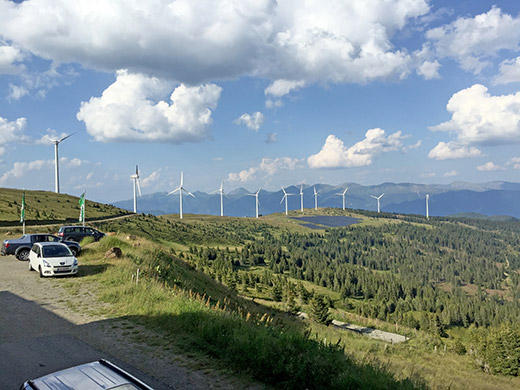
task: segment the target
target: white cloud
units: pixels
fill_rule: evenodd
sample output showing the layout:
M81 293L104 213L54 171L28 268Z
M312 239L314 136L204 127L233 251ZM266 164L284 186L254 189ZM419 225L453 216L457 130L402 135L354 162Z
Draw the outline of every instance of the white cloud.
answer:
M307 160L309 167L314 168L328 168L355 167L371 165L373 158L377 155L384 153L403 149L402 141L403 137L400 131L394 133L386 136L384 130L376 128L367 131L363 140L348 148L344 144L342 140L331 134L327 138L320 152L310 156Z
M256 112L252 114L251 115L246 113L245 113L235 120L234 123L239 124L245 124L248 128L253 130L258 131L263 123L264 119L264 115L260 112Z
M440 78L439 72L438 71L441 65L438 61L424 61L417 69L417 74L421 75L422 76L427 80L432 79L436 79Z
M138 74L131 74L124 70L119 70L116 81L103 92L101 97L92 97L89 102L82 102L81 107L77 115L78 120L84 121L88 132L98 141L104 142L125 141L143 141L147 142L160 141L176 143L201 141L210 137L209 125L212 121L211 115L217 104L222 90L219 86L212 84L191 87L181 84L171 94L169 103L159 98L172 89L172 83Z
M10 122L6 118L0 117L0 156L5 152L5 146L9 143L28 142L29 138L24 135L23 133L27 124L27 119L22 117Z
M19 64L25 57L20 49L10 45L7 45L0 40L0 74L15 74L20 72L23 70L23 66Z
M480 171L495 171L504 170L506 169L490 161L482 165L476 167L477 170Z
M520 92L511 95L491 96L485 86L477 84L469 88L459 91L451 97L447 105L447 110L453 114L451 120L429 128L433 131L451 131L457 134L457 141L462 144L500 145L520 142Z
M267 87L264 91L265 95L270 95L276 97L281 97L288 94L292 91L301 88L305 86L305 81L301 80L300 81L296 81L280 79L281 80L276 80Z
M520 157L514 157L506 164L508 165L512 165L514 169L520 169Z
M29 162L14 162L13 167L10 171L4 173L0 178L0 185L2 185L12 178L20 178L25 175L31 172L31 171L40 170L44 168L51 168L54 164L54 160L37 160Z
M160 176L161 169L159 168L151 173L150 175L140 180L140 183L141 187L146 187L151 186L155 183L160 179L161 175Z
M260 164L257 166L252 167L246 170L243 170L237 173L229 173L227 181L234 182L247 182L256 179L261 174L268 177L275 175L279 170L295 170L300 164L301 160L295 158L285 157L279 158L263 158Z
M515 57L517 58L504 61L500 64L500 73L495 77L493 81L495 85L500 84L506 84L516 82L520 82L520 57Z
M458 175L458 172L454 170L447 172L442 175L445 177L453 177Z
M476 157L481 155L481 151L475 147L472 146L470 147L458 144L459 143L451 142L446 143L444 142L439 142L439 144L429 152L428 156L429 158L438 160L455 159L472 157Z
M464 70L471 71L476 74L491 63L489 59L502 50L508 50L515 51L519 49L520 37L520 17L516 17L503 13L500 8L494 7L486 13L478 15L473 18L461 17L449 24L429 30L426 35L433 46L437 55L441 58L446 57L455 59Z
M391 40L398 30L402 30L410 20L427 14L430 8L428 0L371 0L369 5L365 0L331 0L327 1L267 0L179 0L175 1L161 0L150 2L134 0L113 0L105 2L55 0L51 2L0 2L0 35L38 56L59 63L78 63L98 70L111 71L122 69L163 78L168 78L191 85L203 83L216 79L233 78L247 75L274 80L304 80L306 84L317 82L367 82L375 79L403 77L410 72L410 56L406 51L393 47Z

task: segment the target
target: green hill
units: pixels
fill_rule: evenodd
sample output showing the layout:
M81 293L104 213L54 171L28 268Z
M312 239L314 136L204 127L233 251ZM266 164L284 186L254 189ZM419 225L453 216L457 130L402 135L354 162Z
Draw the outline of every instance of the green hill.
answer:
M78 223L79 215L79 198L65 194L57 194L53 192L45 191L32 191L26 190L25 193L26 210L25 215L27 225L48 224ZM23 190L16 189L0 188L0 226L15 226L19 225ZM109 205L91 201L87 197L86 204L86 220L89 221L131 214L129 212Z
M493 221L469 218L426 218L419 216L333 209L305 210L305 216L345 216L358 218L360 223L345 227L332 228L321 224L331 222L323 217L311 228L282 214L274 214L256 219L185 214L182 221L175 215L160 216L138 215L131 218L92 222L93 227L117 234L95 243L84 242L79 279L58 281L77 291L83 288L96 292L111 316L124 316L161 332L169 347L210 360L205 363L228 368L277 388L398 389L404 388L461 389L515 389L520 387L520 379L514 376L520 332L515 324L520 315L519 297L520 273L520 226L518 221ZM388 344L327 325L332 319L405 335L410 339L402 344ZM102 256L113 245L123 249L123 258L110 260ZM292 312L308 312L310 320L297 319ZM289 217L301 216L299 212L291 212ZM139 271L139 285L135 282Z

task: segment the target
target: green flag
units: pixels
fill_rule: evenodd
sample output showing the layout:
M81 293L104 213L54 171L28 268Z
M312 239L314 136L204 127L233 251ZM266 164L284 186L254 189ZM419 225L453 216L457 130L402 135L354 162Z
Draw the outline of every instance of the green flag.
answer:
M20 216L20 223L24 223L25 221L25 192L24 190L22 197L21 213Z
M84 222L85 216L85 193L84 191L79 200L80 211L79 222Z

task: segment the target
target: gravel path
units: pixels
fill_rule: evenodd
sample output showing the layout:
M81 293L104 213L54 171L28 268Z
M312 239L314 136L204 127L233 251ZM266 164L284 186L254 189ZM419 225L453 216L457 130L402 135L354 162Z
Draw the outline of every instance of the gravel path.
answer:
M74 294L64 287L70 281L66 278L39 278L37 272L29 272L27 263L16 260L13 256L2 256L0 260L2 267L0 274L0 305L3 311L0 320L0 389L15 388L21 384L20 380L31 378L86 361L108 357L132 372L142 373L156 390L181 389L267 389L262 385L217 371L191 358L171 352L162 342L162 337L124 318L108 319L90 313L99 313L99 303L87 286ZM69 362L52 362L54 358L58 360L60 356L68 356ZM61 355L55 352L62 350Z

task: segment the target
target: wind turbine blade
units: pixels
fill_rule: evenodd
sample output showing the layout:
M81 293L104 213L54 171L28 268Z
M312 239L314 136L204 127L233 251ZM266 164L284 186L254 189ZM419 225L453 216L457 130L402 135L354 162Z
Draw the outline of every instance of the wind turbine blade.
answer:
M140 198L142 195L140 185L139 179L137 178L136 177L136 182L138 191Z
M52 143L56 143L58 141L56 140L51 138L47 135L44 135L45 138L49 139Z
M181 170L181 176L180 187L184 186L183 185L183 173Z
M170 195L182 189L180 188L182 187L179 187L175 189L168 193L167 195Z
M378 199L378 197L371 195L372 198L377 199Z
M190 192L186 190L183 188L181 189L190 196L194 197L195 199L195 195L194 195Z
M280 202L281 205L285 199L286 199L287 195L286 193L282 198Z
M139 173L138 169L138 165L136 165L136 175L137 177Z
M64 137L57 141L58 143L62 143L61 142L75 134L76 132L72 133L71 134Z

